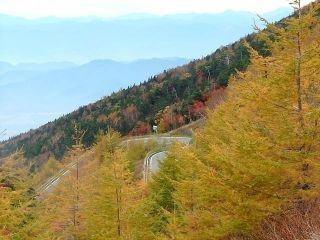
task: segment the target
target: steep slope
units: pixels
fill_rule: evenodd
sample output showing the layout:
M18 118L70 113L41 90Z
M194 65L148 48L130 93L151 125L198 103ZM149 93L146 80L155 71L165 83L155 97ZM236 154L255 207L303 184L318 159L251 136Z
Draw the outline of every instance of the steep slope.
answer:
M60 159L72 143L73 123L78 122L87 132L83 140L86 146L92 145L99 130L106 130L109 126L125 134L144 134L150 131L150 126L157 123L162 131L173 129L191 121L202 117L206 106L213 108L221 99L225 88L228 84L228 78L238 70L245 70L250 61L248 50L240 40L225 47L221 47L212 54L183 66L162 73L137 86L133 86L115 93L95 103L80 108L76 111L47 124L42 127L11 139L1 144L0 149L1 156L5 156L20 147L24 147L26 158L31 159L36 158L34 164L38 165L52 153L56 158ZM265 56L270 53L263 41L258 40L257 35L253 34L245 38L251 46Z
M214 239L233 240L239 239L262 240L280 239L285 240L294 240L318 239L320 224L317 215L319 211L320 180L319 176L320 140L320 40L320 0L304 15L300 14L299 1L292 1L293 6L297 9L298 16L287 20L283 28L272 25L259 35L267 42L272 54L264 58L249 46L251 63L246 70L235 75L231 80L227 91L228 95L224 102L208 114L206 125L203 130L194 135L194 144L189 147L176 145L171 150L150 185L149 205L144 203L144 211L138 222L144 222L143 228L150 231L161 239L195 239L210 240Z
M267 30L260 33L259 38L267 43L271 54L264 57L247 44L242 45L250 53L250 62L245 71L236 73L230 80L225 101L208 114L205 128L194 135L193 143L188 146L176 144L168 151L168 156L160 165L159 171L148 184L143 184L135 174L145 155L156 146L153 141L145 144L134 143L122 145L120 135L112 130L98 136L96 146L86 152L80 142L82 132L78 127L75 135L76 143L64 160L66 164L77 159L78 164L60 183L53 193L43 202L36 202L32 189L27 181L34 182L60 168L56 160L48 161L36 175L25 172L13 175L22 163L19 152L16 161L7 161L8 166L0 171L0 187L1 194L0 235L5 239L11 239L12 234L16 239L50 239L55 238L70 239L144 239L259 240L295 240L318 239L320 226L319 216L320 156L320 58L320 14L320 2L306 15L288 19L282 27L270 25ZM143 86L162 83L163 79L153 79ZM298 1L293 4L299 11ZM221 91L216 88L213 92Z

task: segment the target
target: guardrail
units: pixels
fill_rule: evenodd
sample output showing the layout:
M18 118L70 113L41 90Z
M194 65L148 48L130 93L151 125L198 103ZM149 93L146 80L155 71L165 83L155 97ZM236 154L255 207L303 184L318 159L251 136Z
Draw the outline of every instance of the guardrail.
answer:
M60 178L70 173L70 170L76 166L77 162L72 162L58 172L56 175L50 178L43 184L37 188L36 189L37 194L40 195L44 193L49 190L49 188L53 186L59 182Z

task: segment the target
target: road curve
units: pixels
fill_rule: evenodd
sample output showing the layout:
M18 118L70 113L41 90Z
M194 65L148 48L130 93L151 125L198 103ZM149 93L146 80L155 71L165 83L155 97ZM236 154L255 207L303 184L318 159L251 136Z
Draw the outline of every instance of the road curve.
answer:
M167 157L167 151L161 151L157 152L149 153L146 157L144 161L144 174L143 172L144 177L144 181L148 182L152 176L152 174L157 172L159 168L159 163L164 159ZM190 144L192 139L189 137L160 137L163 138L159 141L163 141L168 144L171 144L175 142L179 142L186 145Z
M162 151L160 152L152 153L147 155L144 161L144 171L143 173L144 177L144 181L147 182L151 177L152 173L156 173L158 170L160 161L161 161L167 157L167 151Z
M35 190L38 196L38 199L40 199L47 194L53 191L53 190L60 182L61 178L69 174L72 169L76 167L76 161L72 162L62 169L54 176L49 179ZM133 138L127 139L121 142L125 145L131 142L141 142L139 141L147 142L151 140L156 141L158 144L169 145L175 142L179 142L184 144L188 144L192 141L190 137L177 137L163 136L159 136L153 135L153 136ZM153 156L150 160L147 155L146 159L152 164L147 166L145 160L144 167L144 175L149 177L149 173L157 171L159 161L165 158L165 152L161 152L159 153L153 154Z
M153 172L157 172L159 168L159 162L167 157L167 152L165 151L161 152L159 152L153 155L150 159L149 165L150 167L150 171Z

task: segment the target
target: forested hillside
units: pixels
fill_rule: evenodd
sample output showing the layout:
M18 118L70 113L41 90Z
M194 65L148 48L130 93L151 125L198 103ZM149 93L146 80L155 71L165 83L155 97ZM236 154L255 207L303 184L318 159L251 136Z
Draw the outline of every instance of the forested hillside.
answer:
M283 21L281 25L267 24L267 28L256 36L256 41L267 47L268 53L257 50L245 39L234 45L234 49L244 49L250 60L243 71L234 71L223 94L223 101L208 113L205 128L196 131L191 145L174 144L168 151L168 155L160 164L160 168L148 182L143 181L140 174L145 155L157 146L155 142L146 142L121 144L121 134L109 128L98 134L94 146L88 150L81 142L87 137L84 122L79 121L72 129L72 146L61 162L64 165L76 160L76 165L61 181L54 190L38 200L33 187L60 168L60 163L51 158L35 172L29 172L21 150L12 156L1 168L0 197L0 236L4 239L56 239L103 240L107 239L168 240L303 240L320 239L319 207L320 187L320 127L320 1L315 2L302 11L299 0L292 0L296 15ZM172 77L174 73L169 71L162 77L158 76L148 83L125 90L99 102L111 104L114 99L120 104L130 98L121 98L122 94L151 85L150 92L157 86L166 84L166 76ZM210 82L218 86L207 87L212 92L221 91L227 82L217 81ZM58 121L67 121L72 116L82 116L88 106ZM188 64L190 70L202 63L209 63L211 57ZM162 113L158 119L164 130L168 127ZM178 99L177 104L183 103L177 85L173 85ZM132 130L123 128L124 115L119 120L119 129L124 132ZM186 119L199 117L190 110L184 115ZM195 101L210 104L201 98L190 99L192 107ZM202 98L204 91L200 83L198 87ZM164 104L170 101L170 97L164 98ZM143 93L134 96L143 98ZM186 80L176 79L175 83ZM136 123L141 118L137 114ZM154 110L153 115L160 111ZM158 106L155 101L152 106Z
M265 58L247 45L252 60L247 70L234 76L228 88L228 98L210 114L205 129L195 135L195 144L189 148L174 147L151 185L152 192L150 196L151 208L149 215L154 218L149 225L165 239L286 239L318 239L320 225L314 212L318 214L319 182L320 132L319 124L320 118L320 20L319 16L320 6L319 2L309 6L303 15L300 6L300 1L291 1L296 11L295 17L286 21L283 28L272 25L258 36L270 47L271 55Z
M37 157L40 162L48 158L49 154L53 154L57 159L61 159L66 150L72 144L73 122L78 122L83 129L87 129L87 133L84 137L84 144L89 147L95 142L95 136L99 130L105 131L108 127L112 127L124 135L128 134L136 135L149 133L152 125L157 124L163 132L176 128L204 116L206 106L213 108L221 99L228 84L229 77L237 71L245 70L250 61L247 47L240 41L219 49L212 54L207 56L202 59L193 61L188 64L175 69L171 69L149 79L140 85L132 86L110 95L95 103L84 106L73 112L41 127L11 139L1 144L0 149L1 156L5 156L11 153L16 149L23 146L26 159ZM247 42L265 56L269 53L262 41L258 40L255 34L246 37Z

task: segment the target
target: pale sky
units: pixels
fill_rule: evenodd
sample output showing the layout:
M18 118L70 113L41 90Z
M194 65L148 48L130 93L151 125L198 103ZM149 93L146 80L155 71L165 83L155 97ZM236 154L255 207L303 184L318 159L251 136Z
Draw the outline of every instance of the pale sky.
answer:
M222 12L226 10L240 10L249 11L257 13L263 13L271 11L281 7L289 7L288 0L0 0L0 13L31 18L45 17L49 16L64 17L94 16L103 17L109 17L129 14L134 13L147 13L161 15L183 13L211 13ZM302 0L303 4L311 2L311 0Z

